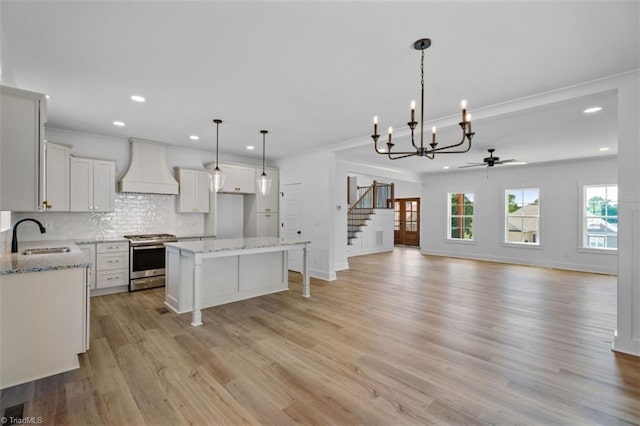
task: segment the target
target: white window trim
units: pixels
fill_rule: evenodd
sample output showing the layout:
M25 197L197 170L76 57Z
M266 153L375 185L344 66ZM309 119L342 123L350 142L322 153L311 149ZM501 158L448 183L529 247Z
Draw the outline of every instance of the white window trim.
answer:
M0 232L2 232L7 231L11 229L11 212L9 211L4 211L0 212Z
M542 233L542 188L538 184L529 185L523 184L525 185L516 185L502 186L502 206L501 225L502 233L500 245L504 247L533 248L535 249L544 248L541 237ZM507 191L512 190L530 190L535 188L538 192L539 207L538 214L538 221L537 225L538 231L537 243L512 242L508 241L507 236L508 231L507 228L507 208L508 202Z
M457 191L455 192L446 192L447 202L447 223L445 240L446 242L467 244L471 243L473 244L477 243L475 239L475 215L476 207L475 192L471 191ZM473 223L473 239L455 238L451 238L451 194L460 194L458 193L467 194L472 194L474 198L473 203L473 214L471 216Z
M585 212L584 205L585 187L592 186L618 186L617 181L610 179L598 179L594 180L588 179L590 180L582 180L578 181L578 212L579 216L578 225L578 240L577 242L578 252L584 253L607 254L612 254L617 255L618 249L608 248L603 248L585 247ZM602 183L604 182L610 182L608 183Z

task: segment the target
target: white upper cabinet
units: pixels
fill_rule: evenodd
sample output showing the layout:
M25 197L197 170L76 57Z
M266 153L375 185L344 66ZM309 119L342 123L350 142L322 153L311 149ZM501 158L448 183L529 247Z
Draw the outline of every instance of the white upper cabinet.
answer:
M44 193L44 124L46 120L46 100L45 95L3 86L0 87L0 210L7 211L35 211L43 209Z
M209 213L209 173L203 170L181 169L176 169L176 177L179 182L178 213Z
M45 155L46 159L45 176L45 184L46 188L44 209L48 211L69 211L70 201L70 147L63 145L53 143L49 141L45 143Z
M115 210L115 162L106 160L98 160L83 158L72 157L70 163L70 174L71 178L70 189L70 211L111 211Z
M230 193L255 194L256 190L255 172L255 168L251 167L238 166L234 165L221 165L219 167L225 175L225 180L223 188L218 192Z

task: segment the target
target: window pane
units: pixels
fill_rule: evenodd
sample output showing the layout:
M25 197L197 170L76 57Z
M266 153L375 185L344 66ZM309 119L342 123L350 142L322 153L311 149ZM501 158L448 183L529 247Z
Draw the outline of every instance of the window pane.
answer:
M474 197L472 193L448 193L449 207L448 211L449 219L449 230L448 239L473 239L473 212L474 214L473 203Z
M618 189L616 185L584 186L583 223L584 246L590 248L613 249L617 249L618 217Z

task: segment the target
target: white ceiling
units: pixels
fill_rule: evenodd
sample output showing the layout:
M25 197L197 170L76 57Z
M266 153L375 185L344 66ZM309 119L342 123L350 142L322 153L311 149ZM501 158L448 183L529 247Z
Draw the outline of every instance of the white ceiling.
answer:
M597 148L608 145L610 154L616 154L616 93L604 93L474 122L474 148L471 153L435 159L413 158L394 162L371 152L371 116L379 115L382 130L390 125L400 129L408 120L408 103L419 96L419 53L412 48L414 40L428 36L434 43L426 52L426 115L428 121L458 113L460 100L466 98L472 110L638 69L639 2L363 2L294 1L226 2L145 1L141 2L17 2L1 0L0 9L3 38L2 80L18 87L50 94L48 126L124 138L133 136L212 151L215 144L213 118L221 118L220 152L260 157L261 129L268 129L266 157L273 159L322 147L346 147L336 155L425 173L481 160L492 146L500 157L533 162L603 155ZM582 108L600 103L605 110L592 116L583 115ZM450 129L441 129L439 140L457 139ZM145 95L147 103L137 105L128 98L133 94ZM114 119L126 122L124 129L112 126ZM201 136L197 143L188 139L191 133ZM247 144L257 145L254 152L244 150Z

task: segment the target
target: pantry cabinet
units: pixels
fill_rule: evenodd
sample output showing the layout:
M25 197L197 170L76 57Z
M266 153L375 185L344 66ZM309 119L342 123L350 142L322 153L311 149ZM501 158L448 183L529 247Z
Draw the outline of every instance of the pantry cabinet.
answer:
M47 120L46 115L46 99L45 95L4 86L0 86L0 150L0 210L23 212L43 210L44 196L44 166L45 162L44 145L44 124Z
M70 191L70 210L78 212L102 212L115 210L115 162L108 160L101 160L85 158L72 157L70 163L70 174L71 178Z
M209 171L178 168L176 171L176 177L179 182L179 196L177 202L178 206L177 210L181 213L209 213Z

